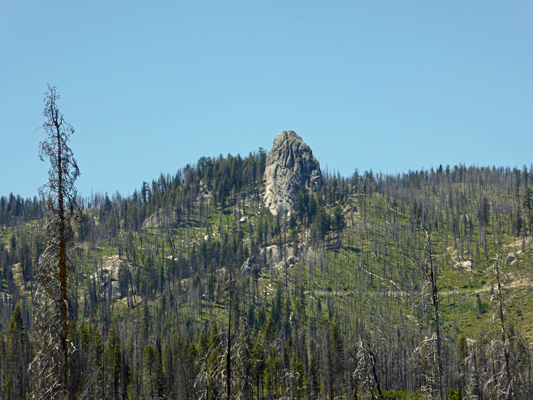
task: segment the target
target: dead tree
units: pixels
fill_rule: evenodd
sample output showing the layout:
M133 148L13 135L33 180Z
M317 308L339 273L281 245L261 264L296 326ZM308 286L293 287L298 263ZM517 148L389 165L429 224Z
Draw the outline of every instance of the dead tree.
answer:
M502 268L504 264L498 255L496 258L492 259L493 263L492 269L494 273L496 286L496 293L492 296L496 298L497 306L497 310L494 310L494 319L499 326L500 336L501 339L495 338L491 341L491 350L497 360L503 358L503 364L498 368L493 367L493 375L486 384L493 384L495 388L495 394L500 398L505 398L510 399L515 398L513 384L519 377L519 373L512 371L510 349L511 344L504 311L504 299L502 287L502 272L499 263L502 262ZM491 297L491 304L493 299Z
M74 238L71 222L76 213L76 190L73 184L79 175L79 170L68 143L74 131L73 127L65 121L57 105L59 97L55 87L48 86L43 113L46 119L42 127L47 135L40 144L40 157L42 161L50 160L49 179L39 190L43 204L46 209L46 231L47 245L39 260L36 283L37 283L35 302L35 342L37 346L37 353L30 366L32 377L32 398L47 399L68 398L69 354L68 331L69 309L69 271L72 267L72 261L69 255Z
M415 351L422 372L426 383L423 387L423 391L429 391L432 397L436 397L436 393L441 400L446 399L444 376L444 372L442 342L442 335L440 329L440 312L439 307L440 303L439 294L440 287L438 285L439 273L433 252L431 232L424 227L421 227L426 240L423 259L416 261L425 273L426 279L426 283L429 287L429 294L431 305L433 309L433 321L434 327L429 338L428 337L419 345Z
M440 329L439 295L438 276L438 272L437 267L434 262L431 239L431 235L429 231L425 231L427 242L426 274L431 286L431 296L434 314L435 331L434 334L436 340L437 356L438 378L438 387L441 400L446 398L443 379L444 379L443 357L442 352L442 339Z

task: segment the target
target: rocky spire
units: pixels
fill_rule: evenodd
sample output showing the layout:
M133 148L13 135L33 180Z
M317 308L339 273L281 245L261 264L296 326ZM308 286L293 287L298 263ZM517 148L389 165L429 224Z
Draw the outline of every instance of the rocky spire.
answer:
M266 206L268 206L273 214L292 214L294 201L299 190L303 186L313 189L317 186L322 184L322 176L318 161L314 158L310 148L294 131L284 131L275 137L273 146L267 157L265 169L266 191L264 199Z

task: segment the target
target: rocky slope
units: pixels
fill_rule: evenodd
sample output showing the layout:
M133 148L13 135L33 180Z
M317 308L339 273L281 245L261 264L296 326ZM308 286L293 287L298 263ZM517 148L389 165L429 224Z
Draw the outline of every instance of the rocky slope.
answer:
M313 157L312 151L308 145L294 131L282 131L275 139L272 148L267 156L264 176L266 183L266 191L264 199L266 206L268 206L273 214L290 214L293 210L293 203L300 188L304 186L313 189L322 184L323 180L319 164L317 160Z

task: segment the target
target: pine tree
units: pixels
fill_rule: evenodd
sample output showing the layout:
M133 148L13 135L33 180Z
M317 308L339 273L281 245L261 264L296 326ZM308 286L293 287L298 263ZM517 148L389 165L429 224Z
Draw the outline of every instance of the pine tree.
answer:
M7 377L5 385L5 392L6 398L13 399L24 399L26 394L28 379L26 368L27 366L27 343L26 334L23 322L21 306L17 303L9 324L8 331L7 356Z

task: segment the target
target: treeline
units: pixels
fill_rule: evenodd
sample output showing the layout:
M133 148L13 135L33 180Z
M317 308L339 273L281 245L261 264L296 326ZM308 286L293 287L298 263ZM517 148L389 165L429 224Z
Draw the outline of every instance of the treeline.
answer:
M510 283L530 278L531 242L531 169L487 168L458 166L394 175L355 172L350 178L327 174L324 185L315 192L300 190L290 219L273 216L262 204L263 174L266 155L263 150L245 157L204 158L174 174L144 184L130 197L96 195L79 201L84 213L76 228L77 242L74 300L70 306L75 317L69 338L75 351L70 361L71 398L143 399L148 398L191 399L254 398L412 398L423 396L439 398L441 385L450 398L527 398L533 390L531 349L520 326L532 324L526 311L532 294L527 285L514 290ZM0 199L1 226L0 247L0 397L13 399L25 398L33 350L32 293L37 260L43 249L40 203L35 199L27 201L11 195ZM427 273L429 255L434 256L442 342L437 354L435 309ZM499 295L493 280L495 267L508 276ZM439 382L438 358L443 367L443 382ZM431 233L431 247L424 232ZM516 261L507 263L510 252Z
M24 199L19 195L15 196L12 192L9 196L0 196L0 229L4 232L8 226L16 225L19 223L23 223L42 217L40 203L36 196L32 199Z

